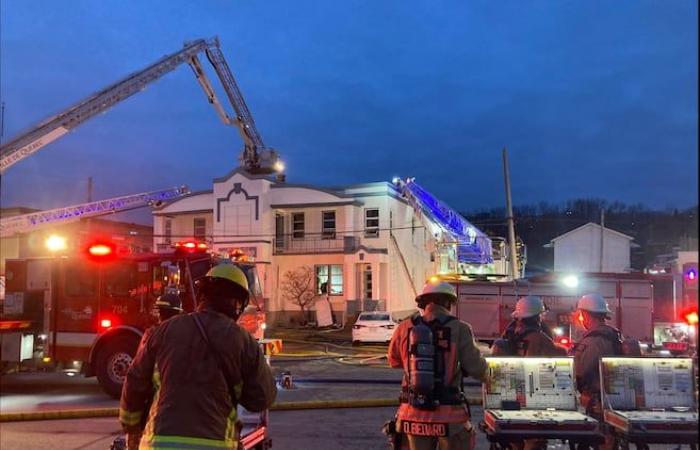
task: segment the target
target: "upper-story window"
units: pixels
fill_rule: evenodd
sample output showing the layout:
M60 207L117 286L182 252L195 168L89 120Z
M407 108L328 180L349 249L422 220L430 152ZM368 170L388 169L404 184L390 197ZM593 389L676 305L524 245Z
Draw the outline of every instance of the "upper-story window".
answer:
M194 218L194 224L193 222L194 227L193 236L195 239L204 240L206 236L206 218Z
M171 243L172 233L172 220L167 218L164 221L164 241L167 245Z
M292 213L292 230L293 238L300 239L304 238L305 228L305 216L303 212Z
M370 238L379 237L379 209L374 208L372 209L365 209L365 227L364 231L365 237Z
M336 239L336 216L335 211L322 211L322 239Z

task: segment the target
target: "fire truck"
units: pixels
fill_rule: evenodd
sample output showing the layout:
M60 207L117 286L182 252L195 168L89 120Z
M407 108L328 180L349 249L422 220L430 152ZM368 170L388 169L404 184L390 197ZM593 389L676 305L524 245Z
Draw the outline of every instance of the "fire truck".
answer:
M653 287L652 280L644 274L621 274L591 273L574 275L553 273L541 276L519 279L512 281L450 280L457 289L459 299L457 307L457 317L471 324L476 339L486 342L494 342L512 320L511 316L518 298L527 295L536 295L541 297L548 309L545 319L546 324L552 329L556 341L563 345L569 346L580 339L584 331L577 323L577 318L574 313L577 302L581 295L590 292L597 292L605 297L612 311L611 324L619 329L625 336L635 338L651 347L653 343L653 330L654 326L652 314L654 308Z
M118 397L126 374L144 330L156 323L153 307L155 299L166 292L175 292L180 295L185 313L196 309L196 282L203 277L211 267L223 259L208 253L205 244L191 241L177 244L170 252L119 256L108 242L93 243L83 257L16 259L6 261L6 291L0 322L3 361L33 360L40 366L55 366L70 375L81 373L88 377L96 376L103 389L111 396ZM251 302L238 323L259 340L263 338L265 323L264 305L255 263L232 258L226 258L242 269L248 278Z

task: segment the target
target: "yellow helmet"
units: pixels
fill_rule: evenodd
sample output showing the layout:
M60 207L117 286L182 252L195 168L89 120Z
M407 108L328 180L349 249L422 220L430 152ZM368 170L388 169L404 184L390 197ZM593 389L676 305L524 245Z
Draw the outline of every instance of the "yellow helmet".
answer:
M248 291L248 281L244 272L238 267L229 263L219 263L207 272L206 277L213 278L221 278L230 281Z

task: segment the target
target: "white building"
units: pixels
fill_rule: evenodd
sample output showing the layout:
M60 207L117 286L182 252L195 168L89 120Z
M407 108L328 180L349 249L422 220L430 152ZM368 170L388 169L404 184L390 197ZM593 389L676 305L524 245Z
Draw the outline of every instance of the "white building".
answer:
M257 262L269 318L274 322L285 323L300 319L300 308L281 296L280 286L285 272L304 266L312 267L315 274L314 292L321 298L324 283L330 287L330 299L333 310L339 318L366 309L386 309L400 317L413 312L415 296L427 278L436 272L435 239L425 222L400 195L392 183L379 182L328 189L273 181L268 177L251 175L237 168L224 177L215 179L212 190L194 193L165 205L154 212L155 248L169 247L174 241L192 237L208 241L214 251L222 253L239 249Z
M554 272L590 272L623 273L631 271L630 260L631 248L637 244L632 243L633 237L621 233L594 223L590 222L584 225L552 239L545 247L554 249Z

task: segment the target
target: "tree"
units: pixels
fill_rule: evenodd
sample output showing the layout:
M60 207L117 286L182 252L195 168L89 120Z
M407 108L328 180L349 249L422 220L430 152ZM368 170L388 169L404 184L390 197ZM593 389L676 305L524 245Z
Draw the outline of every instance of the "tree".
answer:
M308 320L307 313L308 309L312 307L316 301L317 297L314 291L314 273L312 268L308 266L302 266L294 270L289 270L284 273L281 285L282 296L288 301L300 307L304 321Z

